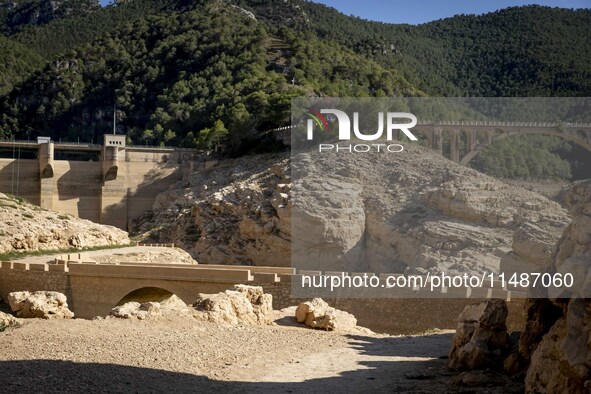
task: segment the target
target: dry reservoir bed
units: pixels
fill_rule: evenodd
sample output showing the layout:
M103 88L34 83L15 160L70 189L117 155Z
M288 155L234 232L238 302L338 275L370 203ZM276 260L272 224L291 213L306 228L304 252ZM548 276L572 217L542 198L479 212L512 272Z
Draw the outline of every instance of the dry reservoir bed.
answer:
M96 321L80 320L27 320L21 327L0 332L0 386L3 392L205 392L221 390L228 392L367 392L381 391L426 393L431 392L456 392L469 389L450 385L451 375L442 356L446 355L450 344L451 332L441 331L422 336L388 336L359 331L347 334L314 330L291 325L257 326L226 326L195 321L192 317L165 317L146 321L112 319ZM478 389L484 392L507 392L508 387L502 385ZM513 387L518 393L521 387Z

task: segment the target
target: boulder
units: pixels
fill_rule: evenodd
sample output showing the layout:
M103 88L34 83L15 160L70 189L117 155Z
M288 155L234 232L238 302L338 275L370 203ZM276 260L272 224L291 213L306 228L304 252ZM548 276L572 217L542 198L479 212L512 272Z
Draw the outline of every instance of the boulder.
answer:
M320 298L314 298L316 299L299 304L295 312L295 315L297 322L302 323L312 328L332 331L333 330L344 330L353 328L357 326L357 320L352 314L330 307L325 301Z
M1 312L0 313L0 332L9 327L14 326L17 324L17 320L14 316Z
M194 304L196 318L207 321L233 325L243 324L252 325L267 325L272 323L272 295L264 293L262 287L242 285L237 285L232 288L222 293L214 294L199 294L198 298Z
M235 285L233 290L243 293L249 301L253 308L253 312L257 317L257 321L263 324L271 324L273 311L272 302L272 294L264 294L262 287L258 286L239 285Z
M187 313L188 311L187 305L179 298L173 294L170 298L161 302L147 302L141 303L132 301L116 307L112 309L110 316L116 318L145 320L146 319L160 317L166 315L182 315Z
M456 370L471 370L488 368L492 366L499 366L510 347L509 335L506 328L506 320L508 313L507 305L504 300L494 299L475 304L466 306L458 318L458 327L452 341L452 345L449 352L449 368Z
M585 393L584 382L573 370L568 363L564 362L565 356L560 347L560 340L566 335L567 329L567 324L566 319L560 319L544 337L532 355L530 366L527 372L525 383L525 388L527 393Z
M58 292L44 291L32 292L24 291L22 292L14 292L9 294L8 300L11 310L16 313L18 318L65 319L69 319L75 316L68 308L67 299L65 295Z
M514 386L514 383L509 378L494 372L477 370L478 371L465 371L451 378L449 383L454 386L475 387L494 387L498 388L503 386L507 387Z

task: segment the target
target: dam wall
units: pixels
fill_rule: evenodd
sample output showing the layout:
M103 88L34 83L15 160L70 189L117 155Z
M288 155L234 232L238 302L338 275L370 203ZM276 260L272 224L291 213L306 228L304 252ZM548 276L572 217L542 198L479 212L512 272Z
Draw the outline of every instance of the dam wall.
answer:
M41 207L95 222L115 226L127 231L134 220L151 209L157 195L181 180L184 172L203 156L199 151L187 149L125 147L125 136L113 135L106 135L104 146L71 146L48 143L38 144L28 143L19 145L18 154L14 154L12 158L0 158L0 192L15 195ZM58 155L68 157L60 160ZM7 151L16 148L7 146Z

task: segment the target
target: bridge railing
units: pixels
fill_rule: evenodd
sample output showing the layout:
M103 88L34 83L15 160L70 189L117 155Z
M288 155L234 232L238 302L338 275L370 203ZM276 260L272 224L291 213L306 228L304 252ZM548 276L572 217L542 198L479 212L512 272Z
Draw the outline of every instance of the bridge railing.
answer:
M173 243L144 243L136 242L136 246L141 247L156 247L171 248L175 248L175 244Z
M145 145L127 145L126 148L145 150L156 150L179 151L206 152L201 150L196 149L167 146ZM84 142L60 141L52 141L51 142L58 146L75 146L93 148L102 148L103 144L99 144ZM38 145L38 141L34 140L3 139L0 139L0 143L9 144L15 144Z
M0 143L5 143L24 144L32 144L37 145L37 141L31 140L24 140L6 139L0 139Z
M487 120L479 121L439 121L427 120L425 121L419 121L416 125L423 126L475 126L508 127L558 127L581 128L591 128L591 123L556 122L528 122L506 121L491 121Z
M557 127L580 128L591 128L591 123L565 122L529 122L507 121L492 121L488 120L476 121L460 121L452 120L448 121L422 120L417 123L418 126L471 126L512 127ZM264 131L259 134L264 134L282 131L296 128L296 125L290 125Z

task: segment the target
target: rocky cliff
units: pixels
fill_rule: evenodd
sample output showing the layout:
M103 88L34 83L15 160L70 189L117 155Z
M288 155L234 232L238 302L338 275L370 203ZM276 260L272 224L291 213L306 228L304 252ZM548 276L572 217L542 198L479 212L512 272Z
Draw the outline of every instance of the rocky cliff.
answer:
M77 248L126 244L130 242L127 233L114 227L101 225L89 221L76 218L69 215L61 215L55 212L49 211L27 203L19 199L0 193L0 253L23 252L41 250L55 250L75 247Z
M512 269L524 264L539 267L550 261L555 245L568 221L566 212L557 204L535 193L502 182L452 162L426 149L409 145L402 154L375 154L314 157L313 153L306 153L292 161L287 154L254 156L225 161L216 167L191 173L186 178L183 187L163 193L158 197L151 215L143 218L135 230L160 242L174 242L181 245L201 263L273 265L289 265L292 242L292 209L298 220L298 245L313 250L330 250L334 256L344 256L355 264L362 262L370 269L381 272L400 272L405 270L458 272L498 270L502 263ZM297 173L297 179L291 177L292 166ZM293 201L292 187L299 193ZM536 236L529 236L534 228Z
M591 200L591 180L575 185L567 194L565 200L570 210L572 222L565 230L558 245L550 270L551 272L572 273L575 278L573 287L566 289L553 289L547 294L548 298L529 300L528 319L526 329L521 338L519 346L520 354L526 364L531 359L526 378L526 391L532 393L549 392L587 393L591 391Z

